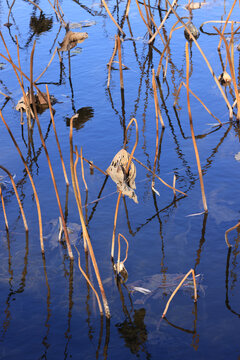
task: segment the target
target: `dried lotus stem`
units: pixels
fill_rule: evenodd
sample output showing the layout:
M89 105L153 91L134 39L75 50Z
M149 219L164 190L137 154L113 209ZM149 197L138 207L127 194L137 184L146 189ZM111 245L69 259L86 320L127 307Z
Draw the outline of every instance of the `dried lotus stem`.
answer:
M236 225L228 229L225 233L225 241L227 245L229 248L233 246L229 243L228 238L228 233L237 228L240 226L240 220Z
M176 196L176 192L175 188L176 182L176 176L174 173L173 180L173 187L174 191L173 189L174 199Z
M48 87L46 84L46 88L48 104L50 112L50 114L53 126L55 136L59 153L61 161L63 172L65 180L67 186L69 186L69 181L67 175L65 166L64 162L60 145L58 138L56 129L55 122L52 109L50 97Z
M102 317L103 313L102 304L101 304L98 293L97 292L90 280L86 273L84 271L82 267L81 266L80 257L80 253L75 245L74 246L78 254L78 265L79 269L83 275L87 282L89 284L93 291L96 297L99 309L100 314Z
M228 21L231 15L235 5L237 1L238 0L234 0L233 4L230 10L226 20L221 35L223 36L227 25L228 23ZM223 38L221 36L219 42L218 46L218 50L220 50L221 43Z
M28 227L26 219L22 205L20 199L14 180L10 172L4 167L0 165L0 168L5 172L6 172L10 179L15 193L15 195L17 199L20 210L22 217L26 233L27 231L28 233Z
M125 241L127 246L126 250L126 254L124 260L122 262L123 265L124 263L127 259L128 255L129 244L127 240L123 235L119 233L118 236L118 253L117 268L117 272L119 275L120 269L120 258L121 250L120 237L122 237Z
M0 116L4 124L7 129L12 140L18 152L25 167L27 173L29 177L32 187L36 203L38 213L39 229L40 240L41 250L43 254L44 252L43 231L42 226L42 218L40 204L38 196L35 185L33 179L26 162L16 141L2 114L1 109L0 111Z
M112 63L116 53L117 49L117 39L115 35L115 41L113 53L109 62L107 65L108 67L108 79L107 86L109 89L110 83L111 73Z
M124 36L126 35L122 29L113 17L105 1L106 0L102 0L102 2L107 12L111 19L117 27L118 29L123 35Z
M177 292L184 282L188 277L191 273L192 274L194 287L194 302L198 301L197 300L197 288L196 284L195 273L193 269L190 269L188 273L186 274L177 287L171 295L169 299L163 312L162 317L163 319L166 315L167 311L170 304L170 303Z
M195 152L199 176L200 183L202 196L204 210L205 210L206 213L208 211L205 193L203 179L202 172L199 155L195 138L193 126L192 117L190 105L189 86L189 55L188 42L186 42L186 75L187 95L187 101L189 117L191 132L192 139Z
M120 79L120 85L121 89L124 89L123 80L122 64L121 51L121 44L119 34L117 37L118 54L119 59L119 63Z
M9 229L7 217L5 207L4 199L3 197L1 185L0 186L0 194L2 205L4 217L6 229L8 230Z

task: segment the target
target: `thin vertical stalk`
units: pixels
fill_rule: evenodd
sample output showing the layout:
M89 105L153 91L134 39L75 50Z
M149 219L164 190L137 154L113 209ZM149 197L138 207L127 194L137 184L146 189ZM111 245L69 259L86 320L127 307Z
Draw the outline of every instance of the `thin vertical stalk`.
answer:
M128 0L126 11L126 17L128 17L130 7L131 1L132 0Z
M153 68L152 71L152 84L154 95L155 112L156 124L156 142L155 153L153 169L153 173L155 173L157 157L158 155L159 139L159 135L158 118L158 108L157 104L158 100L157 97L157 93L155 81L155 73ZM154 179L154 175L153 175L151 187L154 188L155 183Z
M84 170L83 161L82 152L82 148L81 146L80 154L81 162L81 167L82 177L85 187L87 193L88 191L88 187L85 179ZM76 151L77 153L77 148Z
M190 269L188 273L186 274L177 287L171 295L167 303L163 313L162 316L163 319L166 315L168 308L170 304L170 303L177 292L189 275L192 274L194 286L194 302L198 301L197 300L197 289L196 284L195 273L193 269Z
M92 246L84 220L82 208L79 206L79 202L78 198L77 193L75 178L73 160L73 143L72 139L73 123L73 118L71 118L70 121L70 132L69 136L70 142L70 164L72 180L75 196L79 211L79 214L83 233L86 238L87 243L89 252L97 279L101 294L102 297L105 314L107 318L110 318L110 312L107 300L104 289L102 283L97 264ZM79 190L80 197L81 199L81 195Z
M117 37L118 52L119 62L120 79L120 85L121 89L124 89L123 80L122 62L121 51L121 44L119 34Z
M234 70L234 63L232 63L232 61L229 48L230 48L230 44L229 46L226 39L216 27L213 27L217 32L223 40L226 48L226 51L229 64L232 80L234 88L234 90L237 102L237 119L239 122L240 118L240 98L236 81L236 78Z
M206 199L204 187L203 179L200 161L199 155L195 138L193 126L192 117L190 105L189 86L189 55L188 42L186 42L186 75L187 95L187 100L189 117L191 132L192 139L195 152L199 176L200 184L201 188L203 205L205 212L208 212L207 204Z
M0 186L0 194L2 205L4 217L6 229L9 230L8 222L6 212L4 200L2 192L1 184Z
M63 171L65 180L67 186L69 186L69 182L68 179L64 162L62 155L62 153L60 145L58 138L56 129L55 122L52 109L50 97L49 92L47 84L46 87L47 97L50 113L50 114L53 126L55 136L59 153L61 161Z
M176 182L176 176L174 173L173 180L173 185L174 191L173 189L174 199L176 196L176 192L175 188Z
M235 5L237 1L238 0L234 0L233 4L230 10L228 15L224 26L221 34L224 35L225 30L228 23L228 21L231 15ZM223 38L221 37L219 41L218 48L219 51L220 49L221 43Z
M25 160L17 143L13 135L4 118L0 109L0 116L4 124L7 129L12 140L16 148L25 167L27 173L29 177L32 187L36 203L38 215L39 227L40 244L42 253L44 253L43 231L42 228L42 218L40 204L38 196L34 182L31 174Z
M105 1L106 0L102 0L102 2L107 12L111 19L117 27L119 30L123 35L124 36L126 35L122 29L113 17Z
M117 49L117 40L115 35L115 40L114 49L110 60L108 64L107 63L108 69L108 77L107 88L109 88L110 84L111 73L112 63L116 53Z
M84 271L82 267L81 266L80 257L80 253L75 245L74 245L76 250L78 254L78 263L79 269L83 275L89 285L93 291L97 299L98 307L99 307L99 311L101 316L103 315L103 311L101 302L100 301L99 296L96 290L90 280L86 273Z
M139 0L136 0L137 8L138 6L139 13L143 21L147 28L150 35L153 36L153 34L150 28L143 15L139 4L138 1Z
M228 107L229 111L229 116L231 120L233 116L233 111L231 106L220 84L210 64L202 50L195 38L191 33L184 22L181 19L172 6L169 1L170 0L166 0L170 7L172 11L180 22L181 22L188 34L190 38L195 44L203 57L219 89Z
M127 240L123 235L119 233L118 236L118 253L117 268L117 272L119 275L120 269L120 260L121 250L120 237L122 237L125 241L127 246L126 250L126 254L124 260L122 262L123 265L124 263L127 259L128 255L129 244Z
M0 168L7 173L11 181L17 200L19 206L23 221L26 233L27 231L28 233L28 227L26 219L22 205L20 199L14 180L11 174L6 168L1 165L0 164Z
M43 136L40 124L37 113L36 106L34 99L33 86L33 59L36 42L35 40L33 46L31 53L30 70L30 82L31 94L33 101L33 107L38 129L41 141L44 148L48 164L54 187L61 218L64 230L64 233L67 246L68 252L70 259L73 259L73 256L66 224L63 213L59 195L56 182L53 171L51 163L48 152Z
M113 232L112 237L111 254L111 258L112 260L114 259L114 255L115 239L116 227L118 214L119 206L122 193L121 190L118 195L118 197L116 205L115 213L114 217Z

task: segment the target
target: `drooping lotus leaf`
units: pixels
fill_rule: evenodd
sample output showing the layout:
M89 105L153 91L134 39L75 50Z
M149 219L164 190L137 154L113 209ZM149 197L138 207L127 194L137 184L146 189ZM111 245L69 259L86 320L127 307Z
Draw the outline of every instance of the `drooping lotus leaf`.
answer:
M68 51L75 47L77 44L81 43L86 39L88 38L88 33L84 32L77 32L67 31L67 32L62 42L60 44L59 42L60 48L59 47L58 51Z

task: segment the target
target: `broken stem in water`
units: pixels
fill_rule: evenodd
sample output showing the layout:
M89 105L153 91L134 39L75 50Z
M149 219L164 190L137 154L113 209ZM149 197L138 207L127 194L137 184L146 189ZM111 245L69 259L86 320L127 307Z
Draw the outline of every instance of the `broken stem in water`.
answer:
M233 246L229 243L228 238L228 233L237 228L240 226L240 220L236 225L228 229L225 233L225 241L228 247L232 247Z

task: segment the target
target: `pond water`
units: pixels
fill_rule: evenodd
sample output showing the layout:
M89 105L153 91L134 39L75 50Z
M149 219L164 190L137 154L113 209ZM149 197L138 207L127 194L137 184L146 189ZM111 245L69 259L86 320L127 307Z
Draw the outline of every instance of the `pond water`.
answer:
M21 113L15 109L22 92L11 64L1 57L0 62L0 91L11 97L7 100L0 92L0 107L5 120L11 130L32 175L40 202L42 215L45 255L41 254L37 209L33 190L23 163L2 120L0 134L1 149L0 164L12 174L25 212L29 230L26 234L18 204L10 181L4 170L0 172L3 194L9 227L6 232L2 203L0 207L0 310L0 359L13 359L169 359L236 359L240 357L239 334L240 327L239 230L235 229L228 235L232 247L229 251L225 241L225 231L236 224L240 217L239 161L234 157L240 150L240 130L236 118L236 107L230 122L228 108L202 56L194 43L189 43L190 59L190 88L224 125L220 127L199 102L190 94L191 112L202 169L208 212L204 214L199 177L189 121L186 90L183 86L177 100L176 94L181 81L186 82L186 41L183 27L174 32L169 45L166 78L161 70L157 84L158 101L165 126L164 132L159 124L159 149L155 173L172 186L175 173L177 189L188 195L175 194L155 177L155 188L159 195L152 189L152 174L135 161L137 203L125 196L120 201L116 227L115 262L117 258L117 237L120 232L129 242L128 258L125 263L129 279L117 283L111 260L111 247L115 212L118 196L116 184L96 169L90 171L88 163L84 162L85 179L88 187L88 195L82 182L80 160L77 169L83 205L83 212L111 313L110 320L100 316L95 296L78 267L78 254L74 246L80 251L81 263L100 295L97 281L91 261L84 251L82 228L72 185L70 165L70 118L77 113L73 131L73 146L83 150L83 156L105 171L116 154L124 145L126 127L133 116L138 121L139 139L134 157L153 170L156 145L156 121L151 69L157 70L164 44L158 34L152 45L148 45L149 35L140 15L135 1L131 1L128 20L124 17L127 1L109 0L107 4L115 20L121 24L126 35L121 45L122 53L124 91L120 87L118 53L114 59L110 85L108 89L108 63L113 53L117 29L100 1L60 1L64 22L69 23L72 31L88 32L88 38L69 51L61 52L62 64L56 54L49 68L37 83L41 91L46 92L45 83L58 102L53 105L55 124L70 184L69 189L65 182L49 109L39 114L39 120L53 169L66 223L71 230L70 238L74 259L70 261L64 237L59 241L59 210L47 160L36 123L30 133L25 112L21 123ZM10 14L11 1L0 0L0 29L14 63L18 66L16 35L18 40L22 72L30 77L30 56L35 39L36 43L33 64L33 79L37 78L45 68L65 35L65 29L48 1L37 1L43 12L26 0L13 3ZM226 60L226 48L222 42L220 54L217 50L219 36L207 34L214 33L213 24L222 29L223 25L209 23L204 25L198 41L217 76L221 74ZM192 21L197 28L205 21L225 20L232 6L232 1L210 0L192 12ZM170 295L182 278L192 268L198 275L198 301L194 303L192 281L188 282L173 298L165 319L161 317ZM158 27L166 13L166 2L160 2L162 11L157 10L157 2L147 1ZM240 39L238 32L234 37L234 57L237 86L240 86L240 58L237 49ZM176 20L175 14L170 14L160 33L165 43ZM134 123L127 132L127 150L131 153L136 137ZM235 99L233 84L222 88L231 105ZM181 0L176 8L179 17L190 17ZM150 295L132 291L133 285L153 291ZM239 20L240 10L237 2L230 19ZM125 257L126 243L121 239L121 260ZM0 53L7 56L2 40L0 40ZM231 26L228 24L226 38L231 39ZM31 85L24 79L25 91ZM145 8L140 4L143 13L146 18ZM166 56L162 62L166 69Z

